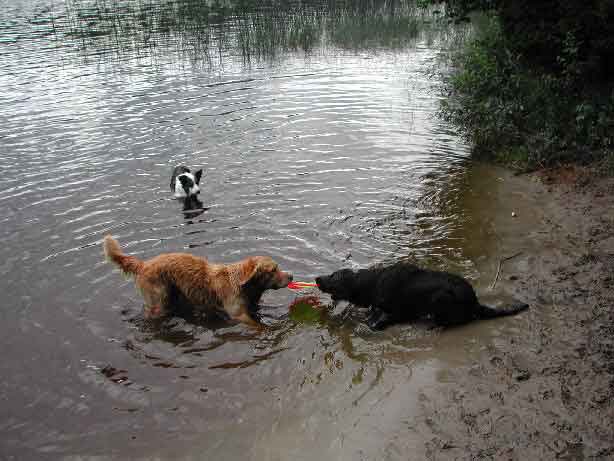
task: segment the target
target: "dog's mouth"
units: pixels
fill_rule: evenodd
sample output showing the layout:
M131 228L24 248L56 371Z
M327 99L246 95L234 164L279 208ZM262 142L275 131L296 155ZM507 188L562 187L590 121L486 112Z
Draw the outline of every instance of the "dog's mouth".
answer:
M329 290L327 285L328 283L328 278L326 277L316 277L315 280L316 284L317 284L319 289L324 292L330 292L327 290Z
M349 295L348 291L344 286L339 284L337 280L331 276L320 276L315 278L315 281L318 286L319 290L330 295L332 301L335 302L342 300L348 299Z
M287 287L289 283L293 280L293 274L280 271L279 271L275 278L273 280L273 284L272 288L277 289L279 289Z

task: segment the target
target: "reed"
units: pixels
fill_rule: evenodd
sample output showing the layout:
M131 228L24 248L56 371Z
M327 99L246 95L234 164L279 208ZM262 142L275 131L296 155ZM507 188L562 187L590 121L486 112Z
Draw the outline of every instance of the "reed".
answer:
M54 31L58 40L70 40L86 53L145 56L158 53L188 55L193 60L213 64L215 57L230 53L249 63L253 60L274 59L283 52L294 51L309 53L322 46L332 46L344 49L356 49L372 47L401 47L411 43L424 31L432 30L436 17L426 9L417 7L415 0L362 0L354 1L318 0L289 2L269 0L264 2L252 0L221 1L191 0L67 0L62 20L54 22Z

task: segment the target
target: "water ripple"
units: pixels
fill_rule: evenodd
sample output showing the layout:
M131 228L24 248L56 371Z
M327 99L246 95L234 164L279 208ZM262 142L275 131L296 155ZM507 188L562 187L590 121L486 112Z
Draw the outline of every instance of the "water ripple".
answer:
M23 2L3 2L0 11L0 53L0 219L3 244L0 268L10 302L2 335L18 350L29 350L41 366L33 380L22 378L21 359L8 363L12 387L42 397L49 383L53 399L72 388L76 395L95 395L126 408L162 407L172 400L196 405L187 414L213 414L227 422L239 417L254 382L269 386L313 386L336 373L343 382L359 383L369 357L376 357L387 337L368 337L359 329L360 314L327 312L321 321L306 325L290 317L289 308L301 296L285 289L265 294L262 315L272 331L262 336L249 333L241 326L175 318L162 325L151 325L142 317L141 300L131 284L104 262L100 241L107 232L116 236L126 251L145 259L166 251L187 251L217 262L231 262L255 254L270 255L300 280L309 280L323 272L409 257L430 258L471 270L453 235L460 219L453 207L468 150L434 114L439 101L426 75L439 50L424 42L402 49L364 53L335 49L311 55L289 52L273 64L250 67L229 58L226 67L216 72L178 64L176 55L153 63L137 58L108 59L108 54L81 54L75 47L50 44L50 21L26 21ZM172 168L179 164L205 169L199 210L187 210L170 196L169 181ZM29 425L22 434L28 439L34 430ZM36 18L51 14L34 9Z

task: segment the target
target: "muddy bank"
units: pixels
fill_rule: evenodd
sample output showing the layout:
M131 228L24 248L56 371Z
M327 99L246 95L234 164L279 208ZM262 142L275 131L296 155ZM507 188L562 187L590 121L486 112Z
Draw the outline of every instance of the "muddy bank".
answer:
M414 418L410 431L423 442L413 459L614 459L614 313L614 212L611 198L614 193L614 180L596 179L588 171L562 170L518 177L502 171L489 199L477 204L476 219L488 219L482 213L491 213L491 230L496 236L479 271L485 276L479 283L483 295L503 292L531 303L531 311L523 317L520 329L481 348L473 363L441 372L436 386L421 391L419 409L424 418ZM518 253L516 257L503 262L495 289L491 290L494 279L486 280L486 274L495 275L500 260Z
M275 426L256 440L251 450L252 460L313 459L363 460L534 459L612 459L614 455L613 401L614 390L613 304L614 298L614 215L609 203L614 190L614 180L587 181L586 173L567 171L539 175L519 176L487 166L475 165L470 168L459 208L465 210L467 218L458 229L456 238L464 240L464 251L475 264L473 281L482 301L495 304L514 299L530 302L531 310L518 316L475 323L448 330L424 330L424 326L401 325L387 329L384 340L376 335L369 342L384 341L385 366L366 392L354 394L351 385L325 408L315 409L297 394L291 414L279 417ZM407 330L424 336L423 340L414 339L412 348L393 348Z

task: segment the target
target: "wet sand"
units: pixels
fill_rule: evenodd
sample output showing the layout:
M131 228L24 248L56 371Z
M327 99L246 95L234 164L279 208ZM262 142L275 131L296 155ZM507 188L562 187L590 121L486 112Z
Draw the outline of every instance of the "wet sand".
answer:
M495 243L480 270L480 274L495 274L500 260L521 252L518 256L503 262L495 289L489 290L494 278L480 281L481 294L502 292L530 303L531 309L520 318L520 328L480 348L470 363L441 370L436 385L423 388L415 398L419 413L406 422L400 417L395 428L390 427L381 454L394 450L398 459L502 459L614 459L614 238L613 179L598 179L587 170L566 169L518 177L500 170L496 185L481 204L486 217L476 208L476 219L490 219Z

